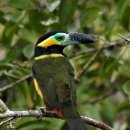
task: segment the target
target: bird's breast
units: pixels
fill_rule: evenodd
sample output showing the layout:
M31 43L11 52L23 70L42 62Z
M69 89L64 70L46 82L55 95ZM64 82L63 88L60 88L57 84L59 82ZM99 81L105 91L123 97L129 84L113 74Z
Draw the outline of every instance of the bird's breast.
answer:
M40 77L40 76L44 79L46 79L48 77L59 77L59 80L63 78L60 77L68 77L68 76L73 70L73 68L71 64L68 59L69 58L63 57L50 57L46 58L37 60L34 61L33 68L35 68L36 74L37 72L39 76L40 74L39 79Z

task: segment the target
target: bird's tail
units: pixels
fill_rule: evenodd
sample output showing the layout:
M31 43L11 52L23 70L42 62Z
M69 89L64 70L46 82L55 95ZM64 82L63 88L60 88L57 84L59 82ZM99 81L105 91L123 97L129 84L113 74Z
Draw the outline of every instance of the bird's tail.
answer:
M73 106L71 105L73 104L69 104L65 105L62 111L63 111L63 115L65 120L66 120L68 124L71 129L72 130L87 130L87 127L86 129L85 124L79 114L76 110L77 109Z

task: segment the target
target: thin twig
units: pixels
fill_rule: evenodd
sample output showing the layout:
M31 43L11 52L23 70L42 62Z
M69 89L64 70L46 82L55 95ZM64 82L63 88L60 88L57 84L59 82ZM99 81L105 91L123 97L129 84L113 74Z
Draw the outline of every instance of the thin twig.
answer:
M2 87L1 89L0 87L0 92L2 92L10 88L11 88L25 80L31 77L33 75L30 74L28 75L27 75L19 79L12 83Z
M91 58L90 60L86 62L82 68L83 69L80 69L77 73L75 77L75 78L78 82L79 79L86 71L92 63L97 57L101 51L100 52L100 48Z
M14 75L7 71L4 71L3 74L7 76L15 79L20 79L18 77Z
M128 42L130 42L130 38L126 38L120 34L118 33L117 35L123 39Z
M75 58L88 55L89 54L94 53L100 50L101 51L105 50L106 49L112 48L113 47L118 47L126 45L123 43L128 42L129 43L130 42L128 39L127 42L125 38L125 40L122 40L114 42L111 43L103 46L91 49L86 49L83 51L81 51L69 57L69 58L73 59L71 58Z
M2 125L11 121L15 119L15 117L10 117L12 118L9 118L6 120L0 122L0 125Z
M9 109L8 108L2 100L0 98L0 107L3 111L4 112L8 111Z

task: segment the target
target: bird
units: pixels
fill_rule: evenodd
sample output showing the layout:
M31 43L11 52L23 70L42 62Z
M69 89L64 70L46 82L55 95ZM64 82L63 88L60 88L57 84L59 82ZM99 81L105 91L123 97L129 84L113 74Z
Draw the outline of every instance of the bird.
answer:
M69 45L83 44L92 43L94 42L94 40L90 35L82 34L84 33L72 32L52 31L46 33L40 37L37 41L35 45L34 54L34 59L32 68L33 78L34 84L37 92L41 98L44 102L46 107L46 110L53 111L55 112L57 116L62 118L65 119L71 130L87 130L86 126L83 121L80 115L76 109L76 102L77 98L76 91L76 86L74 76L74 69L66 54L64 52L64 48Z

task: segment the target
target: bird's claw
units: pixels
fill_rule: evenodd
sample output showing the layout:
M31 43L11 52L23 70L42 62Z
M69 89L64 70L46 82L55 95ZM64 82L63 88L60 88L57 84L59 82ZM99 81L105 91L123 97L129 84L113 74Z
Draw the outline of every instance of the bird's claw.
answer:
M46 107L40 107L39 109L42 113L43 115L45 113L46 109Z
M39 110L41 114L39 115L38 120L42 120L43 115L45 114L46 108L45 107L41 107L37 110Z

